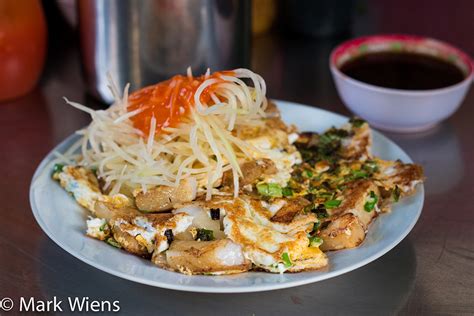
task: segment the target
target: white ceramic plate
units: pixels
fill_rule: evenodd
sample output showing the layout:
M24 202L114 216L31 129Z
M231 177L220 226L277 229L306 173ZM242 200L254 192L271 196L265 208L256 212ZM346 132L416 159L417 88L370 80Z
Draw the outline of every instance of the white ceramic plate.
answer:
M47 235L64 250L86 263L111 274L137 282L159 287L186 291L220 293L254 292L286 288L324 280L354 270L375 260L396 246L412 229L421 213L424 197L424 187L419 186L416 194L395 205L392 212L379 217L372 223L367 236L362 245L355 249L332 252L328 254L329 266L324 270L291 274L272 274L260 272L252 272L227 276L190 276L163 270L155 266L151 262L126 253L97 240L85 236L85 225L86 213L51 177L53 154L49 153L44 159L34 174L30 190L30 202L36 220ZM285 121L297 125L301 131L315 131L320 132L332 126L339 126L346 122L348 118L323 110L288 102L277 101ZM384 159L400 159L405 162L412 162L408 155L389 139L374 131L373 136L373 153ZM78 136L70 136L53 150L64 152Z

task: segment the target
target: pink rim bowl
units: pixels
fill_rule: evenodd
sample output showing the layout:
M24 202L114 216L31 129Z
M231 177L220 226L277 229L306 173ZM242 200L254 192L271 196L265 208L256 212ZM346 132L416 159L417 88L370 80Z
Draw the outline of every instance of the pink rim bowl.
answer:
M345 42L335 48L332 52L330 58L330 69L338 92L345 105L356 115L368 121L372 126L385 130L397 132L417 132L427 130L452 115L460 106L473 80L474 74L474 65L469 56L458 49L446 43L430 38L408 35L376 35L353 39ZM464 80L454 85L439 89L427 90L403 90L380 87L359 81L345 75L338 69L346 62L364 54L385 51L401 51L432 55L452 63L461 69L465 75Z

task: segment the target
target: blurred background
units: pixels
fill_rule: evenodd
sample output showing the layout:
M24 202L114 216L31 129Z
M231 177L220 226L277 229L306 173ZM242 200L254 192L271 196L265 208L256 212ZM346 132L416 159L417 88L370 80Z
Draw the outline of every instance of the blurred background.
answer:
M106 88L108 71L121 87L130 81L133 90L167 78L177 73L184 73L189 65L196 74L201 74L209 67L213 70L247 67L260 74L269 82L269 97L285 99L318 105L330 106L333 101L334 88L327 65L330 52L336 45L351 37L377 33L401 33L427 36L446 41L472 55L474 50L471 31L474 17L474 2L469 0L436 1L384 0L295 1L287 0L176 0L112 1L106 0L92 1L59 0L53 1L25 0L1 5L21 16L29 18L29 35L21 35L21 21L12 26L2 28L3 33L16 35L17 41L37 41L35 53L16 64L26 64L24 74L15 85L7 70L0 79L0 88L22 96L33 89L39 77L41 87L53 85L57 78L62 85L62 95L84 99L84 92L102 102L111 102L111 95ZM48 94L59 87L44 90ZM11 99L8 95L4 98L0 91L0 99ZM5 67L13 72L19 68ZM7 46L8 36L2 40ZM24 87L18 88L20 82Z

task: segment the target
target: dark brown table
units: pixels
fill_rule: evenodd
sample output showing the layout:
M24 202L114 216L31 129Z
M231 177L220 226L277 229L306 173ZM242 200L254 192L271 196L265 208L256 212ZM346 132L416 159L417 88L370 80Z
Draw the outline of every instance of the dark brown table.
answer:
M433 130L420 134L401 135L385 133L425 167L427 177L425 206L419 222L404 241L383 257L364 267L342 276L314 284L285 290L237 295L197 294L161 289L134 283L102 272L78 260L61 249L44 234L34 220L29 204L28 193L31 176L44 155L57 143L89 121L87 116L65 105L61 97L88 103L81 77L79 56L74 35L63 36L51 45L45 72L38 88L27 96L0 105L0 196L1 200L0 259L0 297L12 297L16 303L20 297L42 299L72 296L119 300L123 314L229 315L238 314L254 315L273 314L474 314L474 163L474 122L474 88L470 91L460 110ZM329 51L343 39L311 39L290 35L268 35L254 39L252 68L266 79L270 97L309 104L344 114L349 114L337 95L327 66ZM433 1L418 1L415 5L409 1L369 1L368 11L357 21L354 34L381 32L406 32L433 36L452 42L474 56L474 1L468 1ZM50 29L50 37L57 35Z

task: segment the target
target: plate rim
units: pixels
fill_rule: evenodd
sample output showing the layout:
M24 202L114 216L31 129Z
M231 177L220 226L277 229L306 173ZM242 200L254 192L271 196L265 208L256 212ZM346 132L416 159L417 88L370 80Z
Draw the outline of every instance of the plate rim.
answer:
M70 247L59 239L55 237L53 233L49 231L39 214L39 208L34 198L34 182L44 171L45 167L52 161L47 158L54 154L56 148L61 147L70 142L74 138L79 136L75 133L72 133L46 154L36 169L30 182L29 197L31 210L36 221L44 233L59 247L77 259L97 269L127 280L159 288L190 292L203 293L244 293L259 292L283 289L315 283L335 277L350 272L368 264L378 259L390 251L400 243L412 230L420 218L423 208L425 199L424 184L419 185L417 189L417 194L420 194L421 202L420 207L414 219L406 229L395 239L381 250L347 267L337 270L325 273L316 277L279 283L262 284L243 287L202 287L194 285L168 283L157 280L149 280L123 272L114 270L101 264L97 264L94 260L88 258L75 251L74 247ZM313 106L290 101L275 99L271 99L278 104L290 105L295 105L311 110L315 109L346 120L350 118L343 115ZM409 162L413 162L411 158L405 151L389 138L371 127L373 135L380 137L405 154L408 158Z

